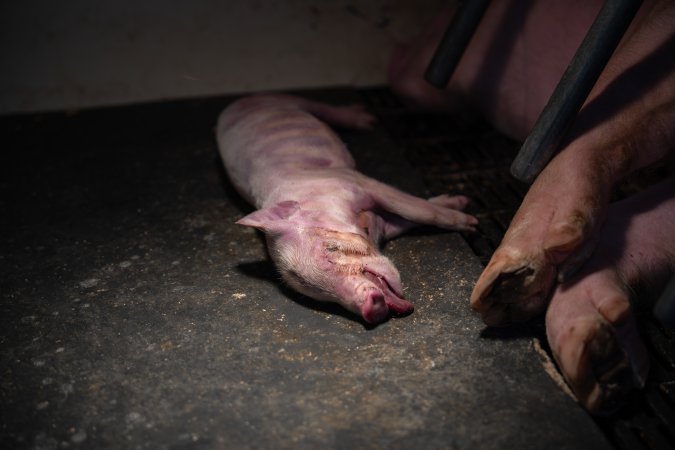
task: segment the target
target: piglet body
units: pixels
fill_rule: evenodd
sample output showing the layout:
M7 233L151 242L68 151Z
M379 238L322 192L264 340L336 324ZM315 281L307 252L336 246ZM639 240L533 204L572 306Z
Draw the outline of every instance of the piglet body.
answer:
M428 224L448 229L471 230L477 219L458 211L469 201L463 196L442 196L427 200L411 196L360 174L354 168L354 161L337 135L318 118L337 125L368 129L374 118L358 106L337 107L287 95L260 95L238 100L222 112L217 125L218 146L229 178L239 193L258 210L239 220L239 224L254 227L265 233L270 255L286 283L296 290L316 300L337 302L370 323L382 322L391 313L401 314L411 312L414 306L403 297L399 273L390 261L379 252L378 245L384 239L390 238L417 224Z

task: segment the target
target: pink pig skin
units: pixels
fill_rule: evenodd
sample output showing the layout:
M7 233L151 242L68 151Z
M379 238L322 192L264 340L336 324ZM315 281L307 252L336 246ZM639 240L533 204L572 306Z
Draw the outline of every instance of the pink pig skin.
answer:
M257 228L265 233L270 255L286 283L296 290L316 300L336 302L371 323L383 322L391 313L400 314L412 312L414 306L403 297L399 273L390 261L379 252L378 243L401 233L417 224L425 224L453 230L472 230L478 220L459 211L469 202L464 196L442 196L424 200L407 194L356 172L351 155L336 134L318 118L337 125L365 129L370 127L375 118L357 106L338 107L286 95L260 95L241 99L230 105L219 117L217 128L217 142L228 176L239 193L258 209L236 223Z

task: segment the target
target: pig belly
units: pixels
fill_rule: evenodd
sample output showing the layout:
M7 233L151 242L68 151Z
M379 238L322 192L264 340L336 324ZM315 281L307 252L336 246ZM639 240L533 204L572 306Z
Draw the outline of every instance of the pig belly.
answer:
M401 98L414 107L454 112L465 115L472 110L487 118L501 132L517 140L525 139L600 8L602 2L585 0L541 1L503 0L490 3L474 35L471 39L446 89L437 89L424 81L424 73L444 33L456 12L456 2L449 2L425 31L411 43L397 46L390 60L387 76L391 87Z

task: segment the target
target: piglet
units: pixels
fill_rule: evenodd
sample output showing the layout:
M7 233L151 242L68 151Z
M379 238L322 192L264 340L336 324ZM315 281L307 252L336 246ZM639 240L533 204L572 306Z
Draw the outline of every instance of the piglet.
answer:
M357 172L352 157L340 139L322 120L338 126L368 129L375 119L360 106L333 106L289 95L257 95L238 100L223 111L217 123L217 141L227 174L239 194L258 209L236 223L261 230L265 235L270 256L285 282L295 290L316 300L334 302L359 315L368 323L374 324L384 321L389 315L410 313L414 306L404 298L399 273L392 263L379 252L379 244L418 224L424 224L452 230L473 230L477 219L459 211L469 202L466 197L445 195L426 200L409 195Z

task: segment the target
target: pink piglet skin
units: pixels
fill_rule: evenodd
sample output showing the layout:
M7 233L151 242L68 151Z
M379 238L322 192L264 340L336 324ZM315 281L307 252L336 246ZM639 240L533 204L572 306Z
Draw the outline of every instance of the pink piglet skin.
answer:
M219 150L229 179L242 197L259 209L236 222L260 230L265 234L270 256L285 282L295 290L316 300L335 302L372 324L380 323L393 314L412 313L413 305L404 298L399 274L393 263L379 252L380 243L419 224L432 225L451 230L473 230L477 219L460 211L469 202L466 197L444 195L427 200L412 196L357 172L352 157L340 139L323 121L340 126L369 129L375 118L358 105L334 106L288 95L275 94L246 97L233 103L220 114L216 131Z

